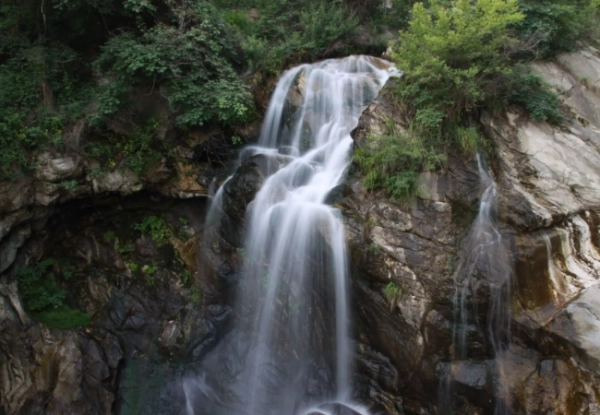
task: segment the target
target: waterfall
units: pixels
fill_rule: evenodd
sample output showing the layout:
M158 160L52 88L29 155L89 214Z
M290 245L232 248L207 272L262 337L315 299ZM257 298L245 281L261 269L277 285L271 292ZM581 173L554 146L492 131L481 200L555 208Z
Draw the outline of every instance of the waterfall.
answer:
M226 388L233 397L219 398L221 402L229 400L231 405L222 413L241 413L250 415L366 412L351 402L352 348L349 332L350 319L348 277L344 227L340 212L324 202L330 192L343 181L349 164L353 141L350 135L366 106L374 100L389 77L398 73L392 65L382 60L363 56L352 56L293 68L282 75L269 104L258 145L247 148L241 155L242 159L258 155L276 159L280 168L269 175L246 211L246 235L243 250L244 260L236 307L239 321L229 337L242 363L217 357L212 360L237 366ZM194 381L184 384L188 415L195 414L193 407ZM217 204L223 194L220 189L213 204ZM211 387L211 394L203 393L208 400L217 387Z
M482 279L486 280L489 287L490 306L487 315L487 334L495 359L496 368L495 397L495 415L504 415L509 413L507 406L508 396L506 396L503 368L501 356L508 345L510 334L510 321L509 306L512 275L512 264L497 225L497 192L496 185L487 168L481 155L477 152L477 164L481 190L479 210L463 244L462 250L465 254L459 262L455 273L454 316L452 347L452 361L448 371L442 382L441 393L442 413L452 413L454 404L453 400L455 375L468 359L468 332L479 323L469 306L473 304Z

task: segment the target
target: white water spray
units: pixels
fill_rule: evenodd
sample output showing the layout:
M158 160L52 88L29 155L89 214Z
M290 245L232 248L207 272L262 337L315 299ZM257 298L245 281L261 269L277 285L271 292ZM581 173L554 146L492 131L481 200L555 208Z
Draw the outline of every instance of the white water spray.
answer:
M510 290L512 275L512 264L497 225L497 193L496 184L485 166L482 158L478 152L477 157L478 174L482 191L480 199L479 210L466 238L462 251L466 254L459 263L455 275L455 286L454 307L455 319L453 333L453 354L449 372L442 383L442 413L452 413L454 393L453 380L455 368L460 367L459 362L467 361L467 335L470 326L477 325L476 318L468 308L468 304L477 293L481 278L485 278L489 287L490 303L486 322L488 335L496 360L496 369L498 380L495 392L496 402L494 411L495 415L507 415L509 411L507 405L507 393L504 380L504 368L500 356L507 347L510 334L510 317L509 312Z
M327 196L344 179L349 163L353 140L350 135L366 106L374 100L389 77L400 74L389 62L361 55L325 61L312 65L302 65L283 73L269 104L258 145L247 149L241 157L276 157L283 166L268 177L246 212L246 239L243 251L245 258L237 306L242 321L235 330L250 332L244 367L236 380L236 398L242 405L235 411L251 415L367 412L351 402L352 346L349 334L348 275L344 228L340 212L325 203ZM223 195L220 190L215 197L216 204Z

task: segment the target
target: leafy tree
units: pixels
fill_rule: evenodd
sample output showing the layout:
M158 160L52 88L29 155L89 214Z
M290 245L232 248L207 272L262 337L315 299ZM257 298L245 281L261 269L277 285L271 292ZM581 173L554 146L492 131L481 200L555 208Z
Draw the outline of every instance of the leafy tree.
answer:
M335 2L324 2L320 0L261 0L254 2L247 2L243 0L218 0L219 6L225 9L223 14L231 26L237 28L243 40L243 45L251 71L263 70L274 73L279 72L284 66L302 61L321 58L336 41L344 42L352 35L358 24L357 18L346 10L343 5ZM256 7L259 12L259 18L254 21L249 18L246 10L238 10L239 7Z
M575 0L569 3L547 0L522 0L519 4L519 8L525 17L516 24L519 36L523 38L531 38L536 45L533 51L538 57L551 58L560 51L569 51L575 49L576 41L583 37L593 21L593 0L590 8L589 0Z
M394 46L393 55L398 67L405 72L406 80L400 93L415 106L417 122L431 130L441 129L443 119L454 120L466 112L470 112L490 95L495 93L497 76L510 72L511 63L506 51L515 40L510 36L509 27L522 20L523 14L518 11L517 0L457 0L447 7L441 0L432 0L427 9L421 2L414 5L408 29L400 33L400 41Z
M390 134L374 138L356 153L358 163L365 173L365 186L370 189L384 188L395 200L404 200L417 194L418 173L439 168L443 165L443 156L450 145L469 158L479 148L490 149L475 126L481 109L502 108L509 104L519 104L529 111L532 118L560 123L563 118L559 99L541 79L525 66L516 64L518 54L526 45L513 34L526 16L520 11L518 0L458 0L451 2L432 0L426 5L417 2L413 7L408 27L400 32L399 40L392 46L392 55L398 67L405 72L405 77L398 85L396 94L409 109L413 129L403 134Z
M115 90L124 90L127 85L145 85L151 88L164 88L164 92L177 116L179 123L184 126L201 125L212 120L224 123L241 122L247 118L252 102L248 89L236 73L234 64L241 61L241 57L225 23L219 16L214 8L204 1L196 1L177 6L173 11L173 24L160 23L153 27L143 30L140 36L131 31L110 39L102 49L102 54L94 65L113 79L115 84L108 84L104 93L114 96ZM104 110L109 113L116 109L110 106Z
M140 36L133 32L127 32L112 38L103 46L101 55L94 65L112 80L105 86L103 101L108 104L102 109L106 113L114 112L123 101L128 85L143 85L151 89L162 88L182 126L193 126L212 121L218 121L226 124L245 121L253 104L247 87L235 72L234 65L241 61L240 53L224 22L213 7L203 0L177 6L173 11L173 24L160 23L150 28L143 28Z

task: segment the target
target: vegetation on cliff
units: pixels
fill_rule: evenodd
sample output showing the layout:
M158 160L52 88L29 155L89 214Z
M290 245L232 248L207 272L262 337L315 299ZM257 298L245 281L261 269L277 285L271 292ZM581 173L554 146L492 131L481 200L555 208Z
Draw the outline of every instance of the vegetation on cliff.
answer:
M431 170L430 163L424 162L432 157L438 161L452 147L470 157L483 142L476 128L481 111L494 111L514 105L524 108L532 118L560 124L564 117L558 96L527 66L527 62L537 58L551 59L557 52L574 49L578 41L593 41L597 28L598 4L582 0L567 4L557 1L477 0L459 0L451 2L432 0L427 3L414 3L407 27L401 30L397 41L392 43L392 58L406 74L394 91L395 98L408 110L411 135L417 135L420 149L411 156L412 162L391 163L392 170L379 158L396 154L396 147L408 148L399 135L371 140L357 155L357 161L366 174L366 186L370 189L384 188L391 197L401 201L412 197L417 190L418 172ZM403 190L398 192L398 182Z
M356 159L365 174L367 189L385 189L391 197L402 202L417 194L418 173L443 168L446 153L450 147L470 156L484 141L476 125L480 114L517 104L534 118L558 124L563 120L559 99L526 64L534 58L552 59L557 52L574 49L578 42L597 40L599 0L576 0L567 4L557 0L432 0L424 4L408 0L370 2L359 0L328 2L314 0L4 0L0 12L0 180L13 180L36 173L36 155L43 151L62 153L74 152L99 164L89 175L101 175L110 170L127 168L141 177L159 163L173 159L173 141L202 126L226 130L246 123L255 116L252 88L261 89L267 79L296 63L356 53L384 53L391 38L391 55L405 75L393 92L398 102L408 110L410 125L406 131L392 125L382 137L374 137L356 152ZM59 310L76 318L70 325L85 324L84 319L65 305L61 279L52 278L49 263L27 268L20 276L20 290L29 311L41 318ZM159 235L161 223L142 223L143 231ZM76 187L77 183L64 182L63 188ZM36 301L50 301L38 306Z
M157 152L169 157L167 140L175 139L185 131L207 124L221 128L243 124L254 116L254 104L249 85L257 74L277 73L291 63L353 52L348 45L359 21L344 4L307 0L249 1L163 0L5 0L0 9L0 145L4 150L0 155L0 179L13 179L35 170L35 153L41 151L81 151L71 141L79 141L74 126L83 122L86 129L85 156L101 161L104 170L128 166L141 175L157 160ZM157 133L157 115L162 115L177 131L167 137ZM166 102L168 114L157 114L155 102Z

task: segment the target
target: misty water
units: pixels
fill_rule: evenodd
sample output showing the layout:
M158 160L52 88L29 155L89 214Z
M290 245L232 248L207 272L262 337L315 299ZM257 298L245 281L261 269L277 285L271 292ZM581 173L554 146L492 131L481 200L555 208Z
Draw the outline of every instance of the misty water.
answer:
M469 332L481 331L484 337L488 339L495 358L495 415L509 415L503 381L504 371L501 356L508 346L510 338L510 324L509 307L512 273L512 264L498 226L497 215L497 188L481 154L477 153L476 158L480 189L479 210L461 247L462 256L455 271L454 317L452 347L452 360L440 386L441 412L446 414L455 413L455 381L471 363L469 355ZM486 320L482 322L473 306L475 297L485 295L484 289L489 291L490 307L486 314Z
M282 75L270 101L258 145L245 148L240 155L239 164L250 158L271 159L268 177L246 211L245 242L242 249L244 262L237 292L235 309L238 320L231 332L207 357L200 371L183 382L187 415L203 413L242 414L310 414L367 413L352 397L353 349L349 331L350 317L347 257L343 222L339 210L325 203L332 190L343 182L349 165L353 141L350 135L367 105L373 101L390 76L398 75L398 71L386 61L361 55L293 68ZM223 189L230 183L229 178L215 196L209 217L218 229Z

